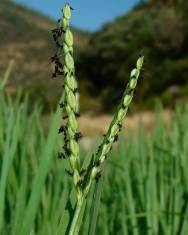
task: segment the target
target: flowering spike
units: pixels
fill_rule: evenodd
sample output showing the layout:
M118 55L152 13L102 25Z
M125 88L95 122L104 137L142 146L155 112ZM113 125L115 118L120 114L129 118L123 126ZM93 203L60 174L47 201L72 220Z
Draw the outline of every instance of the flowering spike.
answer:
M64 75L64 92L63 99L60 105L64 112L63 119L66 120L66 131L63 126L59 128L59 133L63 132L64 136L64 144L65 142L64 149L65 155L69 156L69 160L73 176L73 181L76 188L78 194L80 195L81 190L79 182L81 182L80 167L79 148L78 141L81 137L79 130L78 132L77 114L79 110L78 98L77 94L78 90L77 83L75 77L75 70L73 54L73 42L74 44L73 35L69 27L70 23L71 13L72 9L68 3L66 3L62 11L63 15L61 19L58 22L58 28L52 31L55 42L57 46L57 52L50 60L55 63L55 71L53 75L54 77L58 75Z
M116 140L117 142L119 132L121 131L123 118L124 118L128 110L128 108L132 100L133 96L133 92L137 84L137 81L141 70L143 65L144 57L140 57L137 61L136 66L136 68L132 70L130 76L130 80L126 88L116 114L113 119L107 133L99 150L97 153L98 159L99 164L95 164L91 171L89 180L84 193L86 197L90 189L92 181L95 180L99 180L100 178L102 166L107 157L107 155L110 151L112 149L112 145Z
M52 63L54 63L54 71L52 76L55 77L58 75L64 75L64 85L63 83L64 93L59 107L63 109L65 126L59 127L59 133L64 133L64 142L63 153L58 154L59 159L68 157L72 171L67 170L67 173L72 176L77 195L77 205L75 215L70 230L69 235L76 232L75 228L82 206L84 199L90 191L91 185L94 180L98 181L100 178L103 171L103 164L106 160L108 155L112 148L113 143L117 141L120 132L122 128L122 123L123 119L127 113L130 104L133 98L138 79L141 72L144 60L144 56L140 56L137 61L135 68L130 72L130 79L117 110L116 114L113 119L107 132L104 136L102 144L99 147L96 154L97 159L95 162L93 156L86 172L80 169L80 165L79 146L78 142L82 135L78 130L78 124L77 119L79 116L78 89L77 83L75 77L75 68L73 54L73 46L74 42L73 35L69 28L72 8L67 2L62 10L63 16L58 22L58 26L56 29L52 30L53 38L57 47L57 51L51 59Z

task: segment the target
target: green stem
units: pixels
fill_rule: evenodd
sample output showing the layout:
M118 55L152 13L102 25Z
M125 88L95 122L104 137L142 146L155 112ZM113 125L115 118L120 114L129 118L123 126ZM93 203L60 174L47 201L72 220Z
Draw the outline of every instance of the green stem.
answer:
M80 201L79 203L78 201L76 208L72 222L69 233L69 235L77 235L78 228L76 227L80 226L78 224L79 217L81 213L82 209L83 201L83 197Z
M102 190L102 182L103 184L102 178L100 181L96 183L95 195L94 196L94 201L92 205L91 217L90 222L89 231L88 235L95 235L95 233L97 222L99 212L100 202Z

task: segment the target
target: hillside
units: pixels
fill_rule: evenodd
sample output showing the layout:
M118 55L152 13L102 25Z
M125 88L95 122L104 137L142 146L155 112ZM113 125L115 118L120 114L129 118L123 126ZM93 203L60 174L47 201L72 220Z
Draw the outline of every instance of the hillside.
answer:
M161 98L166 106L173 105L175 100L183 99L188 97L188 22L187 14L188 10L188 4L187 0L152 0L150 1L143 1L128 14L117 18L114 22L107 24L92 36L87 50L84 51L79 62L79 70L84 71L83 78L90 77L91 84L90 85L94 95L96 94L102 98L104 108L108 110L116 103L121 96L126 83L129 78L129 71L134 65L136 59L141 52L145 57L145 63L143 77L140 82L137 92L137 97L136 102L141 109L146 108L152 108L156 98Z
M52 81L51 76L51 69L50 58L53 53L53 42L50 30L55 27L56 23L50 19L38 13L23 6L18 5L7 0L1 0L0 13L0 47L1 51L0 56L0 75L1 77L11 59L13 59L15 63L10 82L7 88L8 92L13 93L19 87L30 92L33 98L36 96L41 97L43 102L49 105L51 104L53 99L57 99L57 95L61 93L59 82ZM90 34L74 29L76 57L88 41Z
M183 100L188 98L188 20L187 16L188 8L188 4L187 0L152 0L150 1L143 1L127 14L119 17L114 21L103 26L98 32L91 34L74 29L75 46L76 73L79 80L81 92L81 110L90 110L95 113L98 111L112 111L115 107L122 94L125 85L129 78L129 73L140 53L145 56L145 60L144 73L137 90L137 95L140 99L136 99L134 107L141 109L146 109L154 107L155 98L160 98L167 107L172 107L177 100ZM54 28L56 23L44 16L25 7L13 3L7 0L1 0L0 15L0 76L2 75L10 60L14 58L15 64L10 82L7 88L8 93L14 93L18 87L30 92L34 101L36 97L40 97L47 110L54 107L61 92L61 81L54 81L51 77L51 65L49 59L53 53L53 41L51 35L50 30Z

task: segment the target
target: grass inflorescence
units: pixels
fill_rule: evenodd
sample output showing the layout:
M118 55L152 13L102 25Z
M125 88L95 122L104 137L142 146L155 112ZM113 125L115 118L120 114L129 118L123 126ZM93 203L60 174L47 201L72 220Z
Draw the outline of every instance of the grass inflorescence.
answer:
M161 117L162 110L157 108L156 113L157 117L154 130L149 136L141 126L136 139L131 136L125 140L124 136L120 136L117 147L111 150L106 161L105 173L98 221L95 234L106 234L113 235L117 234L130 235L166 235L179 234L183 235L188 233L188 213L187 202L188 182L187 165L188 147L187 143L188 135L188 108L178 105L170 126L169 131L165 126ZM19 93L12 99L7 96L4 90L4 84L0 81L0 156L1 160L0 165L0 234L21 235L31 234L36 235L67 234L73 213L72 209L75 205L76 194L69 179L64 173L67 168L66 162L58 159L56 153L62 145L63 140L58 135L57 131L60 120L60 114L51 114L48 123L48 136L43 127L43 118L40 107L37 103L31 113L28 97L23 98ZM93 202L93 187L87 197L87 204L85 208L83 223L80 228L80 234L88 235L91 214L90 209ZM88 154L81 147L79 156L86 156L87 162L95 151L94 147ZM10 67L5 75L9 74ZM2 81L7 80L6 75Z
M149 235L154 234L160 235L183 234L188 234L188 217L187 198L188 186L187 163L188 149L187 145L188 131L188 109L177 107L169 132L165 127L160 114L163 111L157 110L157 118L154 131L149 135L140 127L138 138L129 137L125 140L123 136L120 137L116 147L109 154L106 166L98 221L95 234ZM9 100L1 88L0 93L1 104L0 109L0 155L1 159L0 196L0 234L18 235L23 234L43 235L50 234L64 234L72 218L71 208L75 206L74 199L76 195L72 189L70 179L63 173L67 167L64 161L58 160L56 153L62 144L57 132L60 119L54 120L54 113L49 119L49 133L47 137L42 126L42 120L41 107L37 104L30 115L28 99L20 99L20 94L13 100ZM88 235L90 216L90 208L93 202L93 188L87 198L87 204L84 214L84 219L80 229L81 234ZM80 149L80 155L85 156L86 152ZM62 216L62 227L58 226ZM86 156L91 156L94 149Z
M62 235L66 234L73 235L109 234L138 235L183 235L188 233L188 178L187 169L188 147L187 143L188 135L188 107L177 106L169 131L165 126L161 117L162 109L158 107L154 131L150 135L146 134L141 125L136 140L131 136L125 140L124 136L119 137L122 126L122 122L132 101L144 60L143 56L139 56L135 67L131 72L129 81L113 119L97 150L92 148L88 153L79 147L79 141L82 135L79 131L77 119L79 115L78 88L76 80L73 53L73 36L69 25L72 9L68 3L62 10L63 16L58 22L58 27L52 31L57 51L51 59L54 65L53 77L63 76L63 85L64 91L60 102L61 114L58 107L57 112L50 114L48 134L46 134L42 125L43 118L41 111L41 106L37 103L31 113L28 96L24 97L19 93L13 99L6 95L5 87L13 65L12 61L0 83L0 170L0 234L21 235ZM98 195L93 198L96 186L103 182L100 207ZM65 171L71 177L71 181L63 175ZM91 216L91 209L92 205L97 208ZM114 142L118 142L116 148L112 148ZM58 133L63 134L63 138L58 138ZM95 226L99 209L99 214L97 226ZM62 148L57 158L56 153ZM62 125L58 127L61 119ZM60 161L64 158L68 161Z
M73 55L73 36L69 26L70 22L71 12L72 10L68 3L66 4L62 11L63 16L58 22L58 27L52 31L54 40L56 44L57 50L56 54L52 58L55 63L55 70L52 77L57 77L55 76L64 74L64 81L63 85L64 91L62 99L60 106L62 110L64 122L59 129L59 133L63 133L64 137L64 141L63 152L59 153L59 157L68 158L70 163L71 171L67 170L70 176L72 176L74 185L77 191L78 199L82 196L80 169L79 146L78 141L82 136L78 129L78 124L76 119L79 115L79 111L78 98L77 94L78 90L77 83L75 77L75 69Z
M64 86L63 100L60 106L66 114L63 119L67 119L67 123L59 128L59 132L64 134L64 153L60 153L59 157L68 158L72 172L68 171L69 175L73 176L73 182L76 189L77 197L75 212L69 233L70 235L77 234L79 230L78 220L82 210L83 204L86 199L91 187L93 180L100 180L103 165L112 147L113 143L117 141L122 126L122 122L127 113L130 104L132 100L137 83L144 61L144 57L140 56L136 63L136 67L131 71L130 80L123 95L122 100L106 135L105 136L104 140L100 146L97 153L96 162L87 169L86 170L87 174L81 176L80 160L78 139L82 136L78 130L78 123L76 118L79 110L78 100L76 94L78 91L77 83L75 79L75 69L73 53L73 35L70 29L70 21L72 10L71 6L66 3L62 11L64 16L58 21L58 27L52 31L57 48L57 53L51 59L55 62L55 69L53 76L61 75L61 70L63 67L64 83L63 88Z

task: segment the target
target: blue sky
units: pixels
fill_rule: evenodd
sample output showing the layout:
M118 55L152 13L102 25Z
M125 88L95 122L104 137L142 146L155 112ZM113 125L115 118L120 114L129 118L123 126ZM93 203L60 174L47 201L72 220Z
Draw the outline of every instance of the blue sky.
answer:
M130 10L139 0L70 0L69 2L74 9L75 9L73 14L72 21L72 25L78 28L85 30L93 31L98 30L101 26L107 22L114 20L117 16L121 15ZM13 0L14 2L21 3L34 9L37 10L54 19L60 18L60 10L67 0Z

